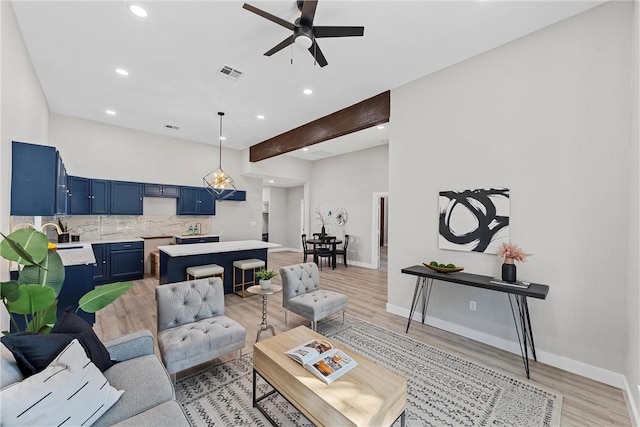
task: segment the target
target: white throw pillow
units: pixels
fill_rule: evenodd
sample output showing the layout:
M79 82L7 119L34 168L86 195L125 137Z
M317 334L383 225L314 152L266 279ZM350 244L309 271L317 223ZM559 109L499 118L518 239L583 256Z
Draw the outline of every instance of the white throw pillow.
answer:
M114 404L124 392L112 387L97 367L90 361L78 340L74 339L44 370L19 382L3 388L0 392L1 411L0 420L1 426L88 426L92 424Z

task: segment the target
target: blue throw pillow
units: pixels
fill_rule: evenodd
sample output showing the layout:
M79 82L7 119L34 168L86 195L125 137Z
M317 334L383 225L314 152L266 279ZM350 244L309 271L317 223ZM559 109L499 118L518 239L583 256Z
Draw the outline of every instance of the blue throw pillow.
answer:
M58 320L52 329L52 333L58 333L67 334L74 338L77 338L84 349L87 355L96 366L103 372L110 368L113 364L110 358L110 354L106 348L98 338L90 325L84 319L68 309Z
M24 332L20 332L7 335L1 337L0 341L10 350L14 357L20 370L26 378L41 371L46 368L73 339L72 335L55 333L47 334L39 334Z

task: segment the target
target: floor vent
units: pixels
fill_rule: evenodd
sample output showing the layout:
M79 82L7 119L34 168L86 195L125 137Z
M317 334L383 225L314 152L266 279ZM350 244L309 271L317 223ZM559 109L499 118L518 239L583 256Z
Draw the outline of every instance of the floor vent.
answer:
M180 127L176 125L167 124L166 123L165 128L176 130L179 130L180 128Z
M238 78L244 73L234 68L227 65L223 65L223 66L219 71L220 75L221 75L230 79L234 80L238 80Z

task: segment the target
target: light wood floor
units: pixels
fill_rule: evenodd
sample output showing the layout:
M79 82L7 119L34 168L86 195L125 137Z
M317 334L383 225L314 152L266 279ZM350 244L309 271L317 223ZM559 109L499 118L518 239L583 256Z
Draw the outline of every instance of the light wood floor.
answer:
M622 390L552 367L531 361L531 383L558 392L564 396L561 426L598 426L631 425ZM322 287L349 295L349 306L347 313L404 334L407 319L385 312L387 275L385 270L374 270L350 266L346 268L339 263L336 271L326 267L320 273ZM99 337L104 340L139 330L147 329L156 334L155 288L159 282L154 277L149 276L136 282L131 291L97 314L95 329ZM513 354L439 329L413 322L408 335L417 340L518 378L527 381L520 355ZM251 297L243 299L231 293L225 297L226 314L241 323L248 331L244 352L251 352L261 318L261 297ZM280 295L269 296L268 319L279 332L301 325L308 325L308 321L292 313L289 317L289 325L284 325L284 314ZM302 262L302 254L291 252L269 253L268 262L269 268L276 270L283 266ZM274 284L280 284L280 277L273 279ZM263 332L262 337L269 337L271 332Z

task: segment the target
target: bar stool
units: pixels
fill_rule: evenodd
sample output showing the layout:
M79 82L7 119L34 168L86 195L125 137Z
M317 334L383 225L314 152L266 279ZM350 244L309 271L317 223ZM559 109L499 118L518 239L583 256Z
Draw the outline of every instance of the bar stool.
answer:
M210 265L193 266L186 269L186 281L190 280L203 278L207 277L220 276L224 284L224 268L216 264L208 264Z
M265 261L258 259L246 259L244 260L238 260L233 262L233 292L242 297L254 295L256 294L245 294L245 285L249 284L252 286L256 284L256 269L260 269L265 267ZM241 283L237 283L236 276L236 270L242 270L242 279ZM252 277L250 281L246 281L245 276L245 272L248 270L252 270Z

